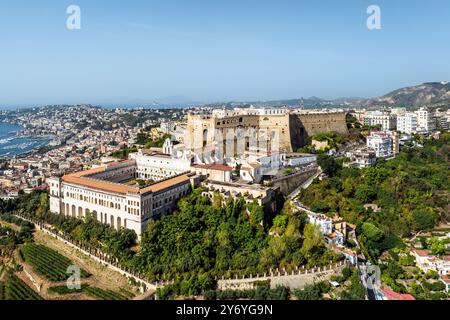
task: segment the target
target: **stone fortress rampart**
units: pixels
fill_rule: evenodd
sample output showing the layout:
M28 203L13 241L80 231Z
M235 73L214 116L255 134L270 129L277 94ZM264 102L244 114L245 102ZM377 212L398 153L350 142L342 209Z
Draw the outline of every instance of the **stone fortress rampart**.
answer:
M266 109L257 109L257 111L245 113L229 112L224 112L220 115L208 114L189 114L186 135L186 146L193 151L212 146L216 143L218 133L224 137L234 137L235 143L239 143L246 144L246 137L240 137L239 132L255 129L259 135L263 134L269 141L272 137L271 132L275 130L278 134L277 139L279 139L279 151L284 152L292 152L303 146L307 143L309 137L317 133L330 132L335 132L343 134L347 134L346 115L345 111L335 112L310 112L298 113L290 112L285 109L280 109L275 113L269 113L272 111L263 111ZM225 142L223 148L226 148Z

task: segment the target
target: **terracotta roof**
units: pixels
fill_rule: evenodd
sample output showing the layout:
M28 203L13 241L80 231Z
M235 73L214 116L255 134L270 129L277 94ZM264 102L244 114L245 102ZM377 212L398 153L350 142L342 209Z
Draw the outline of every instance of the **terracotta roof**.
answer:
M190 178L186 175L183 175L168 179L155 184L151 185L140 190L140 193L152 192L156 192L167 188L178 184L185 183L190 181Z
M253 168L256 169L261 167L261 164L257 163L252 163L248 164Z
M82 176L81 177L70 175L69 176L65 176L61 179L65 182L71 183L92 188L101 190L123 194L127 194L129 192L134 193L138 193L140 189L120 184L86 178Z
M426 250L422 250L414 249L412 250L418 255L422 257L426 257L429 256L428 252Z
M385 297L388 300L415 300L414 296L413 296L410 294L401 294L394 291L389 287L385 288L386 289L381 290L381 292Z
M122 184L99 180L95 179L91 179L85 176L97 173L103 172L107 169L104 167L99 167L92 169L78 172L73 174L67 175L62 178L63 181L66 182L101 190L111 192L122 194L133 193L138 193L142 194L150 192L156 192L172 186L190 181L189 177L186 175L179 176L162 181L141 189L137 187L134 187Z
M228 166L220 164L212 164L208 165L198 164L197 165L193 165L192 167L202 169L206 169L224 171L232 171L232 168Z
M103 167L99 167L83 171L80 171L63 177L63 179L66 177L82 177L93 174L100 173L106 171L106 167L102 166Z
M443 275L442 277L441 275L441 280L447 284L450 284L450 279L448 275Z

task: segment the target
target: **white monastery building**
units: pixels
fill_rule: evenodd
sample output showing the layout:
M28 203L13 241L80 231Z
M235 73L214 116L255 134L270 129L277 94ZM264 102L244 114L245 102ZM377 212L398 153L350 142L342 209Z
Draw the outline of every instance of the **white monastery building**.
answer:
M75 217L83 218L89 213L97 220L118 229L122 227L134 230L139 237L144 230L149 220L171 213L174 209L176 202L182 197L188 194L191 188L190 172L173 175L175 171L167 170L165 174L169 177L141 187L134 183L135 179L146 179L150 176L154 178L164 176L163 173L154 174L147 170L146 163L141 158L140 161L132 160L112 163L88 170L64 176L62 178L54 177L48 179L50 190L50 209L52 213ZM150 158L149 163L154 159Z

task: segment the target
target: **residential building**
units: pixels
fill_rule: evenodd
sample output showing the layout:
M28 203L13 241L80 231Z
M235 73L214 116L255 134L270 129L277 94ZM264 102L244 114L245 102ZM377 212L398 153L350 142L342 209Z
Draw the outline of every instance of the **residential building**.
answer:
M428 270L432 270L437 271L440 276L444 275L448 275L450 272L450 255L446 255L441 257L434 256L430 254L425 250L411 249L412 253L416 260L416 264L423 272L427 272Z
M160 131L164 133L171 133L176 130L177 126L177 123L175 122L170 121L168 122L161 122L160 127Z
M364 116L364 124L370 126L372 126L381 125L383 130L394 130L396 129L397 121L397 115L391 113L387 111L380 111L376 110L378 111L367 111Z
M419 131L428 132L432 131L436 129L435 121L433 112L432 112L427 108L425 107L421 107L417 112L417 123L418 129Z
M418 124L418 117L416 113L411 112L407 112L407 113L398 116L397 119L397 131L399 131L403 133L411 134L416 132Z
M350 159L350 162L344 163L345 168L346 167L350 167L363 168L371 167L375 166L376 162L376 153L374 150L367 148L362 148L364 149L360 149L349 151L346 153L346 157Z
M394 291L389 287L387 287L383 289L378 293L378 300L415 300L414 296L410 294L404 294L398 293Z
M450 292L450 279L448 275L444 275L440 277L440 280L444 283L445 287L445 290L447 293Z
M392 136L385 132L380 132L372 131L370 135L367 138L367 147L370 148L375 151L376 157L385 157L383 158L389 157L393 155L393 141Z
M321 231L324 235L328 235L332 233L333 231L333 220L325 215L316 213L317 214L308 213L308 219L309 223L319 226Z

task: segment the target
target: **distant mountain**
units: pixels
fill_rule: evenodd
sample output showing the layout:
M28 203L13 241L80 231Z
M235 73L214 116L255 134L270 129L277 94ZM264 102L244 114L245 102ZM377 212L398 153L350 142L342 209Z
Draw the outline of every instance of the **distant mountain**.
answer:
M450 105L450 83L446 81L442 82L433 82L425 83L415 86L407 87L395 90L381 97L369 99L363 99L355 101L351 104L354 106L364 107L377 106L394 106L392 105L407 107L418 107L426 105Z

